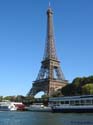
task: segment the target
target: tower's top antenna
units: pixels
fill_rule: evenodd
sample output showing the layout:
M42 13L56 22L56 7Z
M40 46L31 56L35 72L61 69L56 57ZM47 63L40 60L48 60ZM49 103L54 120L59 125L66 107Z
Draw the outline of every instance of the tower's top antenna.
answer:
M49 9L51 5L50 2L49 0L49 2Z

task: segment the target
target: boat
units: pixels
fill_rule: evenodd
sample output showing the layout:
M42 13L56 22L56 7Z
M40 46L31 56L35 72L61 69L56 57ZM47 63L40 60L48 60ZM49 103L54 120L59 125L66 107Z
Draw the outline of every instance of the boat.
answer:
M7 100L0 102L0 111L16 111L20 110L21 111L25 110L25 105L21 102L16 102L6 101Z
M25 105L21 102L11 102L10 106L10 110L13 111L13 110L20 111L25 111Z
M16 109L13 105L12 106L10 101L9 101L4 101L0 102L0 111L9 111L16 110Z
M59 112L66 113L93 113L93 95L83 95L81 96L67 96L59 97L49 98L49 102L52 108L52 112L54 112L61 113Z
M33 104L28 107L26 107L26 110L34 112L51 112L52 111L50 106L45 106L41 103L35 103Z

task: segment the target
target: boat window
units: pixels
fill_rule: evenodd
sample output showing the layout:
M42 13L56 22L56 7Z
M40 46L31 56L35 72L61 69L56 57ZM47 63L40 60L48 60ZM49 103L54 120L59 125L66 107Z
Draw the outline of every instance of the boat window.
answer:
M92 103L93 105L93 101L92 99Z
M85 101L84 100L80 100L81 105L84 105L85 103Z
M64 101L61 101L61 104L64 104Z
M92 104L92 100L86 100L86 104L88 105Z
M73 105L74 105L74 101L70 101L70 104Z
M80 104L78 99L77 101L76 99L75 104L75 105L79 105Z
M65 101L65 104L69 104L69 101Z

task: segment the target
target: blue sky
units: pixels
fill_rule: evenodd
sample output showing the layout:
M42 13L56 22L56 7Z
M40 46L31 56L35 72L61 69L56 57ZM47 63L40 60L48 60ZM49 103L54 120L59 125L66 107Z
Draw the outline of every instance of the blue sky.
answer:
M32 86L32 82L36 79L40 68L44 52L46 33L46 11L48 7L48 0L0 0L0 95L6 96L7 95L26 95L29 90ZM93 75L93 0L51 0L51 6L54 12L54 27L57 55L61 63L61 67L66 79L71 82L75 77L80 77Z

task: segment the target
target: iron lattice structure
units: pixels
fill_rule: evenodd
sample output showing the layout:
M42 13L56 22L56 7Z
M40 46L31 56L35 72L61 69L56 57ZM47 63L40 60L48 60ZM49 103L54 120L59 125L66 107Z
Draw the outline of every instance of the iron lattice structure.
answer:
M61 69L59 60L58 60L56 52L55 43L54 35L53 22L53 12L51 8L49 7L47 11L47 29L46 42L44 54L43 61L41 62L41 66L40 70L36 79L37 80L33 82L33 85L28 94L29 95L34 95L41 91L44 91L48 96L52 95L55 90L56 92L56 90L61 88L67 84L67 80L65 80L65 78Z

